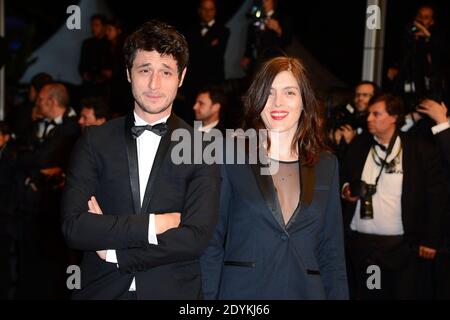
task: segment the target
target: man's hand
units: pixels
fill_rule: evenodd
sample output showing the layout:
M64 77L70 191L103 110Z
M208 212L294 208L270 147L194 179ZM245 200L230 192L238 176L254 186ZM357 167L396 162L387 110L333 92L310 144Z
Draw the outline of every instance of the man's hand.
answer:
M435 249L424 246L420 245L422 246L419 246L419 257L429 260L434 259L435 255L436 255L436 251Z
M356 197L352 196L350 189L350 185L346 185L343 190L342 194L345 200L349 201L350 202L354 202L358 201L359 197Z
M43 169L40 170L41 174L42 174L49 177L57 176L62 174L62 169L59 167L53 167L49 168Z
M267 28L272 30L276 32L279 37L282 35L282 29L278 21L274 19L270 18L268 20L267 18L266 24Z
M343 137L343 133L341 129L342 128L337 128L334 132L334 141L336 145L339 145Z
M97 202L95 197L93 195L88 202L88 206L89 210L90 213L102 215L103 214L101 209ZM107 250L99 250L101 251L97 251L97 255L103 260L106 260L106 254Z
M417 110L418 111L429 116L432 119L438 124L444 123L448 121L447 114L447 108L443 102L439 104L435 101L430 99L424 99L420 104L420 105Z
M215 46L219 45L220 42L218 38L216 38L212 40L210 44L212 47Z
M250 58L246 57L243 57L240 61L240 65L242 69L247 69L250 64L251 61Z
M347 144L351 144L350 143L356 135L356 131L349 125L345 125L340 127L341 131L342 129L342 135L344 139Z
M420 31L415 33L416 38L417 37L421 36L426 37L430 37L431 35L431 34L427 28L421 23L418 21L414 21L415 28L416 26Z
M155 230L157 235L161 234L165 232L170 229L179 227L180 222L181 214L177 212L172 212L174 213L155 214Z

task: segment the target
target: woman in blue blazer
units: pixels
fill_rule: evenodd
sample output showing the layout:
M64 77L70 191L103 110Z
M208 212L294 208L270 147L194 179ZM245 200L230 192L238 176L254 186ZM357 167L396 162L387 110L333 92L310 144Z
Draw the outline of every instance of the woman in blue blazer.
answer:
M257 73L245 97L246 116L244 129L266 130L268 139L258 139L257 146L262 149L271 169L270 174L265 174L263 169L267 169L260 158L255 165L250 163L250 142L245 149L237 149L237 153L246 152L246 164L230 163L229 158L222 168L223 179L221 193L220 219L213 238L201 259L203 294L206 299L348 299L348 291L344 252L342 219L340 202L337 159L326 150L322 139L322 121L319 116L319 106L300 60L286 57L277 57L265 63Z

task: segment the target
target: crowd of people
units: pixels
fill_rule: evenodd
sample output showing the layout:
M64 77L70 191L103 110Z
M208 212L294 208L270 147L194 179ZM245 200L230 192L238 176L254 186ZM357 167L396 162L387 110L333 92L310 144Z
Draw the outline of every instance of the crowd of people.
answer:
M302 62L283 53L292 36L290 18L279 15L275 0L262 0L262 17L251 16L247 45L241 64L249 77L237 84L224 78L224 54L231 31L217 19L215 0L200 0L198 9L199 21L183 34L171 26L152 19L127 37L120 22L97 14L91 18L92 36L82 44L79 71L83 80L74 105L70 85L55 81L48 73L38 73L30 81L26 103L12 107L0 127L0 297L4 299L102 299L437 299L450 298L450 130L447 80L443 71L442 37L433 18L434 7L420 6L413 23L407 27L406 58L388 70L388 81L382 88L369 80L355 84L351 99L340 105L328 105L311 85ZM210 134L215 129L224 134L229 129L266 129L270 143L256 143L280 170L267 176L259 174L260 165L176 165L170 160L171 133L178 128ZM82 267L81 289L72 292L66 287L67 267L74 264ZM368 285L373 265L380 269L381 276ZM201 123L191 128L195 119Z

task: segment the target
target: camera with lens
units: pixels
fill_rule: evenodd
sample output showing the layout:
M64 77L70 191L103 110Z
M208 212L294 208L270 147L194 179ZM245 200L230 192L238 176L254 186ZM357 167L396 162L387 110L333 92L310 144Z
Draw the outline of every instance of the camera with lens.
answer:
M358 196L361 202L360 211L360 219L366 220L373 219L374 217L372 197L376 192L376 185L368 184L364 181L360 180L350 183L350 191L353 196Z
M265 26L265 21L263 13L262 2L260 1L254 1L254 2L250 11L246 16L250 19L253 27L260 30L263 30Z

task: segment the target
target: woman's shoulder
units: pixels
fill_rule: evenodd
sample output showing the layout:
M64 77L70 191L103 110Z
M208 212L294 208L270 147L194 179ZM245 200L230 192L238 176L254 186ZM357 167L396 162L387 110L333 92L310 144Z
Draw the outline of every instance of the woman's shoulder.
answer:
M325 165L330 165L334 167L336 164L337 166L337 158L332 152L325 150L323 151L321 151L319 158L318 164Z

